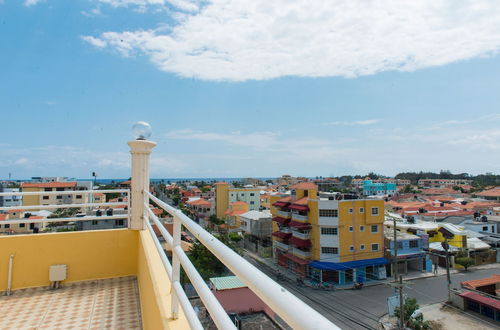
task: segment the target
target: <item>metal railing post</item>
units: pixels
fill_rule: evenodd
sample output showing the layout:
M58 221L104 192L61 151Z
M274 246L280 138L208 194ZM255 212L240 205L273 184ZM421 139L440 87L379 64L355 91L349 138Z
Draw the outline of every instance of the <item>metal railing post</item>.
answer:
M156 143L148 140L135 140L127 142L130 148L132 166L131 167L131 192L130 196L131 200L131 220L129 224L129 229L144 230L144 222L146 218L145 205L149 205L149 198L145 195L144 191L149 191L149 156Z
M175 282L180 282L180 259L176 252L176 247L181 245L181 221L176 214L174 216L173 228L173 232L172 239L173 237L172 252L172 275L171 298L171 317L176 320L178 316L178 309L179 301L174 289Z

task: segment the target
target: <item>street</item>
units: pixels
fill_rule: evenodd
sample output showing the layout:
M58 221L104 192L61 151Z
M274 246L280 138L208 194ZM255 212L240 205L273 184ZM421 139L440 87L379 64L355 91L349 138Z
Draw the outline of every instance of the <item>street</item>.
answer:
M299 287L292 281L287 280L279 282L280 284L343 329L376 329L380 317L387 313L387 297L393 295L394 289L386 284L368 286L360 290L348 290L326 291L318 290L306 287ZM405 287L404 292L409 297L414 297L421 306L447 300L447 287L446 276L435 277L412 280L412 284ZM460 288L460 282L473 279L484 278L496 273L500 273L500 263L497 268L470 271L465 273L452 274L452 288ZM268 266L261 263L250 257L245 258L275 280L275 271Z

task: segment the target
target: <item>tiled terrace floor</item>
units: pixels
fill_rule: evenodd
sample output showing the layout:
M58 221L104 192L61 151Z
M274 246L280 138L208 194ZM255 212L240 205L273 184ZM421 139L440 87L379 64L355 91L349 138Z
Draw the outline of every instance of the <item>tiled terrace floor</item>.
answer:
M0 329L141 329L141 322L140 307L137 282L134 276L67 284L62 284L60 289L54 290L43 288L26 289L14 291L12 296L0 296Z

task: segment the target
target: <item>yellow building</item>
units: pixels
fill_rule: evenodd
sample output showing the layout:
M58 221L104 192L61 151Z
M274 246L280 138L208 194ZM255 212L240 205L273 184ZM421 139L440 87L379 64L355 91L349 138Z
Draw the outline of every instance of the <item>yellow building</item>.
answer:
M257 188L236 188L230 187L229 183L223 182L217 182L215 185L216 189L215 196L216 216L220 219L225 219L225 213L229 208L230 204L234 202L240 201L244 202L248 204L249 210L260 210L260 190Z
M60 194L34 195L23 197L23 206L42 205L73 204L82 203L86 201L85 194L64 194L65 191L75 191L77 188L77 182L43 182L39 183L22 183L21 188L22 192L60 192Z
M249 211L249 205L245 202L241 201L237 201L229 204L229 208L226 210L225 214L225 218L226 222L230 228L240 228L241 226L240 215Z
M341 284L372 279L380 279L385 277L385 265L388 261L384 259L383 242L384 202L381 200L363 199L354 199L354 196L337 194L333 195L318 196L317 186L311 182L303 182L291 186L292 192L290 196L271 196L271 211L273 215L273 228L274 254L279 265L290 269L298 275L303 277L308 276L316 279L321 282L327 282Z

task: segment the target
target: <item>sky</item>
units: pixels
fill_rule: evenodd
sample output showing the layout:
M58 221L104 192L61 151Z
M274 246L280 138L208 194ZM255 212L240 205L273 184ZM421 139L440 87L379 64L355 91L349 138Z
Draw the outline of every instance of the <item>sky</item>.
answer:
M442 169L475 174L489 172L500 174L500 4L492 0L372 1L352 0L348 1L262 0L244 1L210 0L0 0L0 178L26 179L35 176L62 176L89 178L94 170L102 178L124 178L130 176L130 156L127 141L132 140L131 127L136 121L146 121L152 125L152 140L158 143L151 157L151 176L157 178L196 177L272 177L288 174L296 176L335 176L373 172L391 176L403 171L438 171Z

